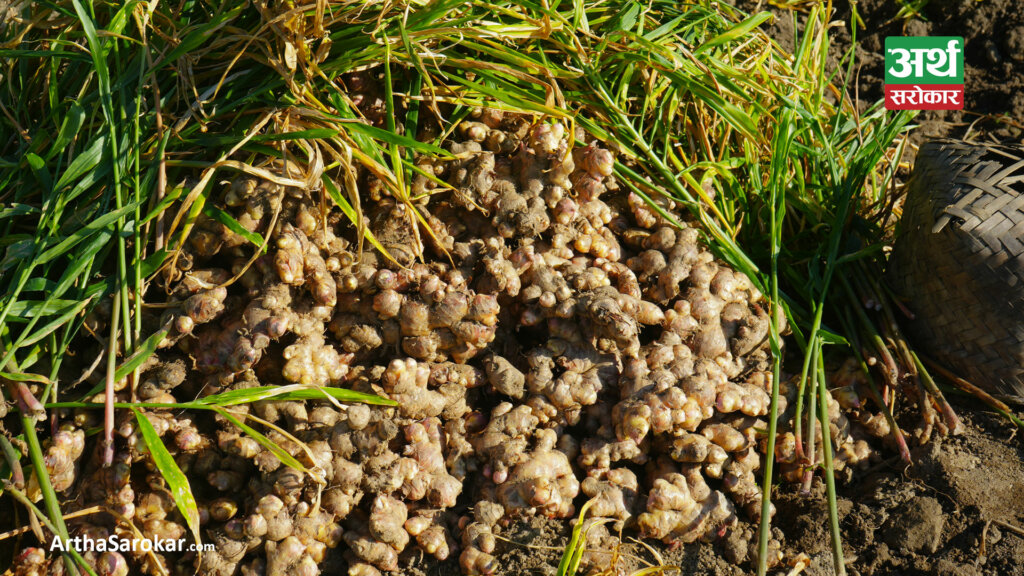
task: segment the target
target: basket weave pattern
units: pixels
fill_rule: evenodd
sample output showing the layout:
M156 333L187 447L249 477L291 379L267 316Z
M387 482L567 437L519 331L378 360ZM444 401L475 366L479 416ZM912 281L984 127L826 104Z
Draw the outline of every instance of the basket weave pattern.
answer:
M1024 148L966 144L958 141L940 140L927 143L920 148L910 182L897 241L889 263L888 280L898 294L909 299L908 305L917 317L908 324L909 331L917 347L990 393L1024 400Z

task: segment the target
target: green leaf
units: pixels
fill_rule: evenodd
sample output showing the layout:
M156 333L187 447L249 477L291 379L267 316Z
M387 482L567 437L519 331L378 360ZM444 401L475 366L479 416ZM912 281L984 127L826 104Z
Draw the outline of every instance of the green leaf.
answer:
M0 274L13 267L22 264L31 259L34 251L33 237L29 237L21 238L22 235L14 236L12 234L12 238L0 239L0 243L19 238L7 245L3 258L0 262Z
M129 21L129 16L134 10L140 0L131 0L130 2L125 2L110 20L107 26L110 33L119 35L123 33L124 28Z
M0 210L0 220L24 215L42 213L39 208L25 204L12 203Z
M25 285L22 291L22 293L37 291L46 291L51 290L57 285L52 281L43 277L37 277L29 280Z
M154 353L160 343L166 336L168 331L164 329L157 331L145 340L140 347L116 369L114 377L116 382L126 378L128 374L132 372Z
M309 470L285 450L261 433L244 423L232 413L222 408L215 408L216 411L273 454L283 463L289 467L307 474Z
M186 192L186 187L181 185L168 189L163 199L141 220L141 224L145 224L156 218L165 211Z
M124 379L154 353L160 343L167 335L167 330L159 330L146 339L138 349L115 370L114 381L118 382ZM106 383L101 381L95 385L86 393L82 397L83 399L91 397L104 389Z
M846 346L850 344L847 338L835 332L833 332L824 328L819 328L817 334L824 344L836 344Z
M243 237L258 248L262 247L264 253L266 250L263 237L259 234L248 230L241 225L238 221L225 211L213 205L205 205L202 212L207 216L219 222L235 233Z
M85 111L77 102L73 102L70 107L62 123L60 130L47 155L47 159L51 159L55 156L63 152L66 147L76 136L80 130L85 120Z
M771 13L767 12L761 12L748 18L724 32L700 45L694 52L694 54L700 54L713 47L745 37L753 30L772 17Z
M110 85L109 72L106 62L106 52L97 32L93 20L83 6L79 0L72 0L73 6L81 24L89 46L90 53L97 75L98 88L108 123L116 120L112 115L112 110L110 102Z
M141 267L141 275L144 277L148 277L155 273L163 264L170 253L167 249L162 249L155 252L143 260Z
M321 177L329 196L348 218L353 225L357 226L358 220L358 216L355 210L330 178L325 174ZM394 260L387 251L376 238L368 226L363 228L364 232L364 237L380 252L393 261Z
M448 79L463 85L471 90L475 91L509 105L525 111L534 112L557 118L564 118L568 116L565 111L521 97L516 96L507 91L492 88L483 84L464 78L454 74L449 74Z
M583 528L584 528L586 513L594 500L588 500L582 507L578 518L573 529L570 540L565 549L561 560L557 570L557 576L575 576L579 566L581 558L586 546Z
M96 167L103 158L103 151L107 149L106 144L109 138L104 135L98 135L90 142L88 147L72 160L67 169L57 179L57 183L52 189L58 191L72 182L77 180L84 174Z
M635 2L629 2L628 7L623 10L614 18L608 23L613 30L628 31L632 31L635 26L640 15L641 8L639 4Z
M46 385L52 383L49 379L42 375L19 373L13 373L0 371L0 377L9 380L17 382L32 382Z
M167 483L179 511L185 519L197 545L201 543L198 507L187 478L166 448L153 426L140 410L133 409L139 426L139 430L155 465Z
M337 130L330 128L315 128L290 132L273 134L262 134L254 136L250 141L255 142L282 141L331 138L337 135Z
M397 406L397 402L378 396L346 389L329 387L293 385L289 386L265 386L232 390L200 398L197 402L203 404L222 407L246 404L267 400L283 401L288 400L323 400L330 397L342 402L351 403L364 403L372 405Z
M229 11L221 13L215 18L206 22L201 26L195 28L186 34L172 51L159 60L153 69L160 69L167 63L172 62L194 50L205 43L209 42L214 33L234 19L247 7L246 3L239 3ZM78 0L74 0L77 6Z
M0 58L9 58L13 59L22 58L65 58L69 60L88 62L90 59L88 55L83 53L43 50L30 50L2 49L0 52Z
M19 318L27 320L33 318L65 313L70 309L74 308L80 304L79 300L56 299L49 299L44 301L34 300L19 300L14 302L10 305L8 314L13 317Z
M365 124L361 122L349 122L341 125L347 129L359 132L389 144L395 145L408 148L424 154L434 155L443 158L450 159L455 158L450 152L430 143L420 142L406 136Z
M52 180L49 172L46 168L44 159L35 154L30 152L24 156L37 181L44 192L44 196L48 196L51 190Z
M93 220L45 252L37 259L36 264L41 265L53 259L66 253L80 242L106 227L111 225L120 218L132 212L141 203L137 200L126 205L120 209L111 211Z
M69 322L85 308L89 303L88 299L83 299L71 307L66 310L59 316L53 319L41 328L36 329L31 335L25 334L19 340L19 347L29 346L34 344L54 331L60 328Z
M90 266L94 257L105 247L114 235L113 229L104 229L95 234L91 240L74 254L71 265L65 269L56 285L48 295L48 299L53 298L60 298Z
M325 139L337 136L338 130L331 128L315 128L290 132L263 134L258 134L249 139L247 147L257 148L256 143L271 142ZM209 147L233 145L243 139L241 135L204 135L188 140L188 142L199 145ZM270 146L260 148L274 150Z
M379 164L384 164L384 159L383 154L379 146L364 132L357 129L350 132L346 130L351 136L359 149L369 156ZM361 123L361 119L349 106L340 94L331 92L330 96L331 102L339 114L338 118L347 121L353 121Z

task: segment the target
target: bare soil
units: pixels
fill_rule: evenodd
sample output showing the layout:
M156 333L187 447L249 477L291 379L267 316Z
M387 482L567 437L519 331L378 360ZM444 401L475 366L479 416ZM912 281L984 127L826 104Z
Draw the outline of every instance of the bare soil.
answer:
M913 141L918 142L934 137L947 137L1020 144L1024 135L1024 16L1018 0L933 0L926 5L918 18L892 21L898 10L897 3L887 0L865 0L856 3L867 29L858 31L857 62L858 69L857 90L865 104L883 97L884 70L884 39L892 35L923 36L963 36L965 40L965 111L925 111L916 118L921 127L914 132ZM846 50L850 44L849 30L841 30L836 37L838 45ZM848 2L838 2L837 17L846 20L850 14Z
M1007 144L1024 142L1024 13L1018 0L931 0L916 18L896 19L900 4L892 0L859 0L854 3L864 26L856 31L854 78L850 93L862 110L884 98L884 43L887 36L963 36L965 40L965 109L961 111L924 111L916 117L917 128L911 135L912 142L919 143L929 138L944 137L983 141L996 141ZM765 30L784 50L791 51L794 47L794 22L788 11L780 10L761 0L740 0L733 2L748 13L767 9L776 15L775 20L765 26ZM852 16L850 0L836 0L832 41L832 63L834 68L853 43L853 36L847 24ZM803 16L797 13L797 29Z

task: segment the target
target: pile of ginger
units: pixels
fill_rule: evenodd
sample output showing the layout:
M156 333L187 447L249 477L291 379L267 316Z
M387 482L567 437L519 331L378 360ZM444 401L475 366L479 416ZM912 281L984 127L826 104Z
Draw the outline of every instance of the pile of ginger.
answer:
M395 400L396 407L270 400L232 407L304 467L298 471L223 417L147 412L190 481L201 509L201 537L217 545L210 553L91 554L101 573L122 576L132 567L150 574L180 574L306 576L341 571L353 576L398 572L422 555L457 561L465 575L498 573L499 534L507 523L533 516L570 520L589 499L591 516L612 521L590 535L607 551L621 532L675 544L719 539L741 519L757 521L761 512L759 477L771 388L768 303L747 278L713 257L676 206L660 199L655 207L623 186L615 176L616 155L578 129L572 134L562 122L477 108L446 144L453 158L418 157L412 205L392 197L372 173L358 175L369 227L388 253L359 249L354 229L338 209L321 210L321 192L245 178L221 185L219 200L238 222L254 233L273 229L271 250L254 260L247 239L215 220L199 216L158 323L171 328L155 361L144 366L135 399L163 403L276 383L348 388ZM188 533L164 482L147 464L138 431L128 417L120 424L116 466L93 471L80 502L113 507L150 537ZM830 435L846 465L864 465L872 457L863 432L832 403ZM124 530L123 523L98 518L72 522L72 531L102 535ZM65 478L83 451L78 447L74 458L52 457L52 477ZM783 437L776 455L785 469L799 471ZM24 556L23 574L53 561L37 554ZM379 99L371 82L361 82L365 107ZM95 415L83 411L72 416L78 427L94 426ZM784 385L779 412L784 415L796 392Z

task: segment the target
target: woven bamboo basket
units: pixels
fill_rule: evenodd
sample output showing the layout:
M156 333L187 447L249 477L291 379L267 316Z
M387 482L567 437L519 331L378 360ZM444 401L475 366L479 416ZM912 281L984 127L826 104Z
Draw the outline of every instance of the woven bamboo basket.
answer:
M913 341L922 351L990 393L1024 402L1024 148L969 144L958 141L939 140L926 143L920 148L911 177L898 235L886 277L898 294L906 298L915 318L907 325Z

